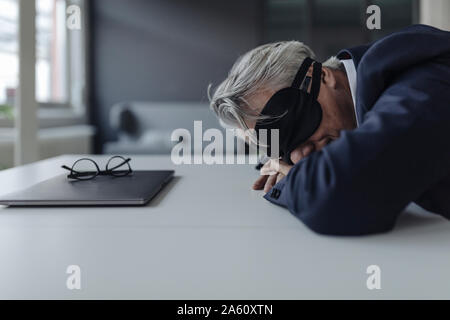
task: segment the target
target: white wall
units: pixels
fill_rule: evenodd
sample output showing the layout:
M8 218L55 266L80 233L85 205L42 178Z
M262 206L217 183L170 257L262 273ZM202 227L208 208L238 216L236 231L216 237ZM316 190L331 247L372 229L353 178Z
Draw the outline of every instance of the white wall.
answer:
M125 101L207 102L207 84L219 85L239 55L259 44L262 39L263 8L261 0L228 0L224 1L208 0L132 0L90 0L92 17L90 34L92 38L91 55L91 70L92 112L91 119L98 129L99 146L107 141L116 140L116 133L109 125L110 109L114 104Z
M420 5L420 23L430 25L441 29L450 31L450 0L421 0Z

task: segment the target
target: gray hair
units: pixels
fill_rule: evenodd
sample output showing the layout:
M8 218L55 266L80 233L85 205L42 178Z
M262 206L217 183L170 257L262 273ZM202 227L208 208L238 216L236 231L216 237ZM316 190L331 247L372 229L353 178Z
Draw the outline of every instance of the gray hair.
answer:
M210 94L211 88L210 84L208 88L208 94L211 109L216 113L222 126L238 128L245 130L249 129L244 119L260 120L266 117L254 114L250 108L247 99L256 93L262 91L267 88L278 90L290 86L300 65L306 57L315 58L313 51L306 45L301 42L295 41L283 41L281 42L271 43L262 45L242 55L236 62L231 69L227 77L215 90L213 95ZM339 59L333 56L323 63L323 66L334 69L342 69L342 64Z

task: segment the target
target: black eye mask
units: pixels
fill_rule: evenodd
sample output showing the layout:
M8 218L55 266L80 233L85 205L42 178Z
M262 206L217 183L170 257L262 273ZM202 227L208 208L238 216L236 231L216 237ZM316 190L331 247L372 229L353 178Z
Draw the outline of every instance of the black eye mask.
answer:
M296 75L291 87L284 88L276 92L270 99L262 110L261 115L270 117L267 119L258 120L255 127L256 133L259 139L260 129L267 129L268 156L273 156L270 149L271 143L270 139L271 135L271 129L279 129L279 154L285 162L292 164L290 157L290 153L297 147L308 139L317 129L322 119L322 109L317 100L320 88L321 72L322 68L320 63L309 58L305 58ZM305 77L309 68L314 62L312 75L311 88L309 94L307 91L311 77Z

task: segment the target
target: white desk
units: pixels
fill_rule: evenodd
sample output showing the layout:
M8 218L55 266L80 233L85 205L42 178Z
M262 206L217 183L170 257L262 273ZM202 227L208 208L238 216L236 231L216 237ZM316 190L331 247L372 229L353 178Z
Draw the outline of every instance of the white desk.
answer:
M0 298L54 298L219 299L382 298L450 298L450 223L440 217L422 212L416 208L401 217L394 231L387 234L355 238L319 236L310 231L286 210L275 206L263 199L261 191L253 191L249 188L259 173L249 165L208 165L173 166L168 157L134 156L132 163L134 169L175 169L177 178L147 206L131 208L12 208L0 207ZM78 156L63 156L0 172L0 194L20 189L63 172L61 164L71 164ZM368 290L366 286L366 267L374 263L381 267L381 290ZM81 266L81 290L67 290L66 285L66 267L73 264Z

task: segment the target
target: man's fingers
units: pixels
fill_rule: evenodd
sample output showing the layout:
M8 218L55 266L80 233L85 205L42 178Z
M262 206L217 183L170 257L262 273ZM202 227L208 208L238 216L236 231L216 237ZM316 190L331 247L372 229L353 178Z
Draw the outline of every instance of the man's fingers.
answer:
M264 192L268 193L273 186L285 176L287 175L292 166L280 160L276 159L271 159L261 168L260 172L261 176L257 179L253 186L253 189L258 190L262 189L264 186Z
M285 175L287 175L292 166L288 164L281 160L275 159L271 159L261 168L260 173L264 175L273 175L277 173L281 173Z
M266 182L269 177L268 175L261 175L254 183L252 187L255 190L259 190L263 189L264 186Z
M266 182L264 188L264 192L269 192L271 188L275 185L277 176L277 174L269 176L269 177Z
M277 183L282 180L285 176L284 174L280 173L277 175L276 182Z
M290 157L291 161L295 164L300 161L303 157L303 153L302 153L301 149L297 148L290 153Z
M278 160L272 159L270 159L270 160L266 162L260 170L260 174L265 175L273 175L277 173L278 173L279 166L278 164Z
M293 150L290 154L290 158L293 163L295 164L304 158L308 156L313 152L315 147L314 146L311 142L307 142Z
M290 170L293 166L288 164L281 160L279 160L279 168L278 172L279 172L286 176Z

